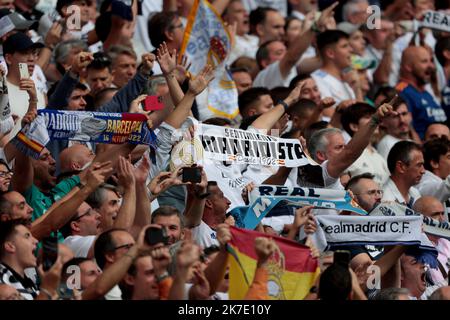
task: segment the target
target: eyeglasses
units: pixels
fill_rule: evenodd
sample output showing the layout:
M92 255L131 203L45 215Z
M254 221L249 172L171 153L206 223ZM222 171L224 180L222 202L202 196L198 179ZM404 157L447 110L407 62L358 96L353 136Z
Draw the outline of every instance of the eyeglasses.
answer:
M366 194L372 196L376 195L383 196L383 190L373 189L374 190L369 190L366 192L361 193L357 194L354 195L364 195Z
M120 249L125 248L128 250L135 245L133 243L129 243L127 244L126 244L118 246L111 250L111 251L115 251Z
M183 28L183 24L181 23L178 25L174 26L170 26L170 28L171 30L179 28Z
M0 171L0 178L2 178L8 176L12 176L13 174L13 172L11 171Z
M82 217L87 216L92 214L93 209L88 209L86 212L77 217L73 219L73 221L77 221L81 219Z

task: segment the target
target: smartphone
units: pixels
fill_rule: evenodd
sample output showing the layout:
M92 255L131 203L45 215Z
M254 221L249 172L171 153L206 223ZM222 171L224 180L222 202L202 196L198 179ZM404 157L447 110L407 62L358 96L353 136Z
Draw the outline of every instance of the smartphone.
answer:
M333 263L342 265L348 267L350 263L350 252L345 250L336 250L334 253L334 259Z
M74 298L74 294L73 289L68 288L66 283L61 283L57 291L58 295L61 300L73 300Z
M19 64L20 79L29 79L30 77L28 69L28 65L25 63L19 63L18 66Z
M182 182L200 183L201 181L201 168L199 167L184 167L182 171Z
M42 259L43 269L44 271L48 271L53 265L56 261L58 256L58 245L57 238L52 236L48 237L47 237L42 240Z
M159 243L166 245L168 244L168 240L169 238L167 235L165 228L162 228L150 227L146 230L145 235L145 240L148 245L155 245Z
M147 111L153 111L160 110L164 109L164 105L162 102L162 97L160 96L149 95L151 96L147 96L144 101L144 110Z

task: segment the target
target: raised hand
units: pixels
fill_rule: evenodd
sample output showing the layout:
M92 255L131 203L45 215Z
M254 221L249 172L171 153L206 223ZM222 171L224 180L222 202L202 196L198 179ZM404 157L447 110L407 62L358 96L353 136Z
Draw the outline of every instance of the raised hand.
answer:
M122 156L119 156L119 159L117 171L118 184L124 187L124 189L128 189L134 186L135 185L134 168L132 164Z
M80 75L85 69L94 59L93 54L89 52L80 52L76 57L73 64L72 63L71 71L76 75Z
M179 173L181 172L182 168L177 169L174 173L168 172L161 172L153 179L152 180L149 185L149 189L152 194L153 198L154 198L158 197L161 193L165 191L169 188L176 185L180 185L184 183L179 179L178 174Z
M169 247L167 246L163 246L165 247L159 247L152 250L150 254L152 261L153 267L156 275L159 276L167 272L167 269L171 262L171 256L169 252Z
M258 266L263 266L269 259L271 255L275 252L276 246L275 242L273 239L264 237L258 237L256 238L255 239L255 251L258 258Z
M150 161L147 153L144 153L142 159L136 167L134 167L133 173L137 184L144 184L147 180L148 175L150 170Z
M289 94L287 98L284 101L289 105L290 105L296 102L300 99L301 93L302 90L305 85L305 81L300 81L295 87Z
M229 241L231 241L231 237L230 227L228 224L224 223L220 224L219 224L216 229L216 236L221 248L224 249Z
M24 116L21 121L21 123L22 129L25 125L29 124L34 121L37 116L37 110L35 109L31 109L33 110L29 110Z
M106 161L108 162L99 163L95 163L91 165L87 171L86 180L86 185L89 189L93 191L97 189L98 186L105 182L106 177L110 175L111 174L113 170L111 161Z
M188 71L191 66L186 55L183 55L177 58L177 62L178 61L175 71L175 76L177 80L180 84L184 82L186 79L189 72Z
M191 94L196 95L200 94L208 85L213 79L214 77L213 72L214 68L210 65L206 65L197 76L190 79L189 84L189 88L188 90Z
M59 23L58 21L53 23L53 24L48 31L45 38L44 42L46 46L52 50L62 39L62 34L63 28L60 22Z
M334 18L334 14L335 14L334 10L337 6L339 2L337 1L331 5L322 11L322 12L317 22L317 25L320 31L330 30L331 29L335 29L336 27L336 22Z
M157 54L156 56L159 64L164 75L167 75L174 71L177 66L177 52L175 48L171 53L169 50L167 46L166 42L163 42L157 50Z
M294 221L293 223L296 228L298 228L304 225L305 225L308 220L308 216L310 213L313 207L314 206L307 206L300 208L296 209L295 214Z
M180 249L178 250L176 258L177 264L177 269L186 270L190 268L190 267L194 265L194 263L198 262L200 258L201 250L199 246L192 242L187 242L185 241L182 245Z
M210 294L210 285L204 273L205 272L200 269L195 269L193 272L193 285L189 291L189 299L192 300L206 300L209 298Z
M322 111L323 110L330 107L334 106L336 102L333 97L326 97L320 101L319 107Z
M156 59L155 55L151 53L147 53L143 54L141 59L142 61L141 69L141 73L143 73L146 77L152 71L153 65L153 64Z

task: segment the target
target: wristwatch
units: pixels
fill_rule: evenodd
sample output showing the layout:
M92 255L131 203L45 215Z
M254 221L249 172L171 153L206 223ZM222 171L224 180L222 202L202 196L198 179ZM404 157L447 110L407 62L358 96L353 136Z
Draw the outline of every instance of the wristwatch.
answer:
M283 106L286 112L289 107L289 105L283 100L278 100L277 103L278 104L284 105Z

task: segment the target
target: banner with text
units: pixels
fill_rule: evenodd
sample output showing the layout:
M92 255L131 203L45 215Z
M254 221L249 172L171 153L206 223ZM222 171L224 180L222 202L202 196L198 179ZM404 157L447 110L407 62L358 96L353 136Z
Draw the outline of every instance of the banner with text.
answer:
M179 153L186 155L189 150L200 152L197 157L197 161L201 156L206 159L241 164L271 166L277 166L296 167L310 164L317 165L304 151L298 139L284 139L274 136L237 129L212 125L198 123L195 132L194 141L184 141L181 146L176 147ZM181 157L175 155L176 159Z
M127 143L138 144L145 144L156 148L156 136L152 130L148 128L146 116L142 114L74 111L44 110L38 110L38 116L30 125L23 128L12 141L22 152L35 158L37 158L44 147L50 140L69 140L115 144Z
M421 214L407 207L402 205L395 202L388 202L390 203L383 202L374 208L368 215L375 216L410 216L419 215ZM444 238L450 241L450 224L446 221L439 221L426 216L422 215L423 221L424 232L431 235L438 237Z
M372 245L417 245L421 248L427 250L436 251L432 244L422 232L422 216L367 216L319 215L315 217L317 224L317 231L312 235L312 239L317 247L321 251L325 251L335 246Z
M426 11L423 17L423 20L419 22L420 27L429 28L446 32L450 32L450 15L446 14L442 12L432 11Z
M236 222L238 226L249 229L254 229L258 224L277 204L281 202L285 205L290 206L296 206L300 207L312 205L316 208L331 209L338 211L346 210L357 213L364 216L368 213L357 205L346 191L342 190L338 190L314 188L309 188L291 187L267 185L261 185L254 188L249 196L250 206L248 206L246 211L239 207L233 212L237 213L237 217Z

